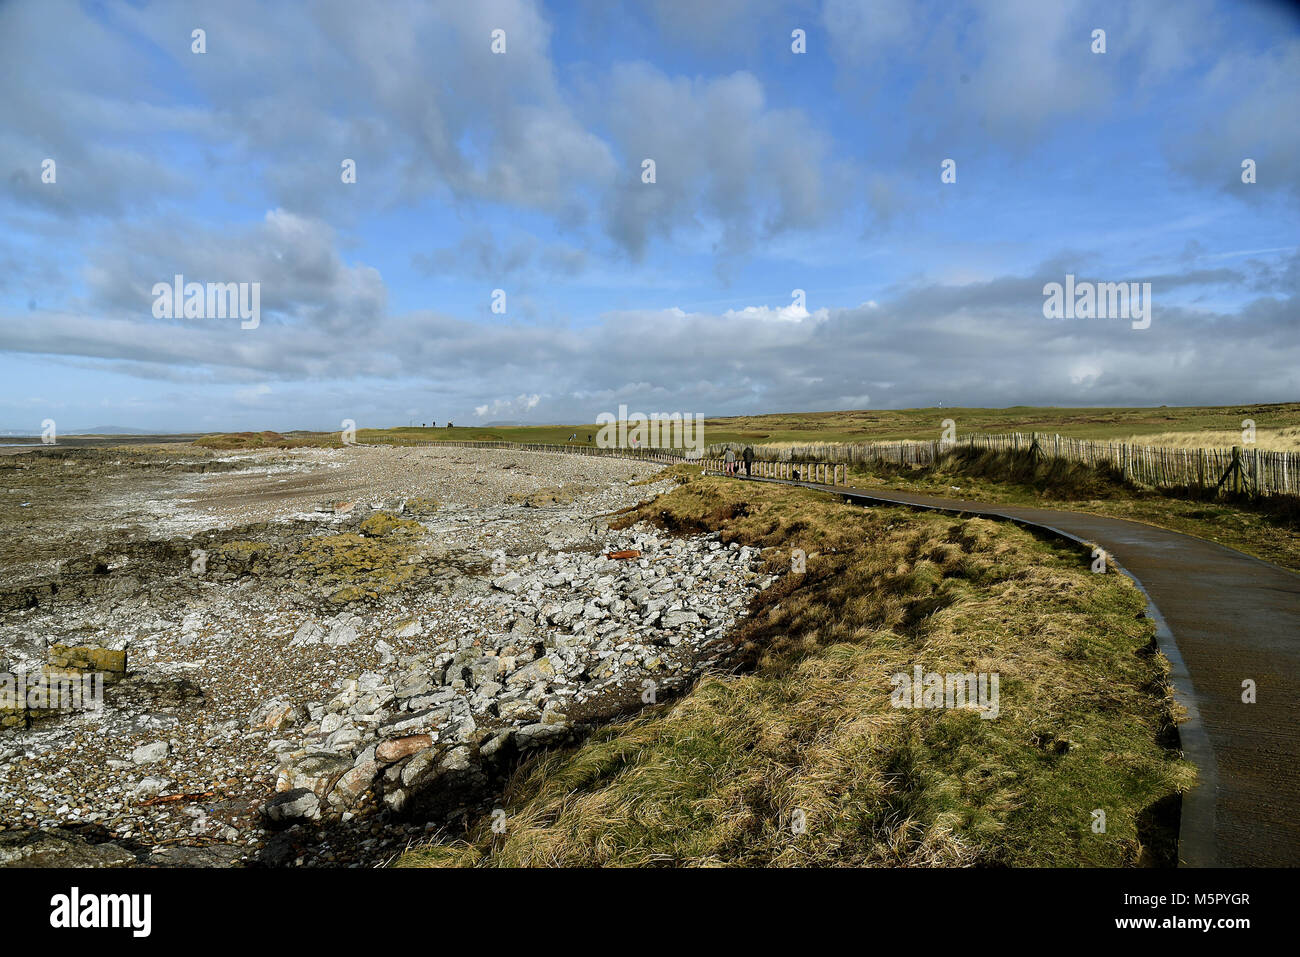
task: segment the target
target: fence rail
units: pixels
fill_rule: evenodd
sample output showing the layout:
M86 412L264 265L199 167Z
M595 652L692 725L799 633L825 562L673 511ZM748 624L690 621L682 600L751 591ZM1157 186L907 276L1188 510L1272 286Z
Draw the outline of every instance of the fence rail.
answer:
M884 443L821 443L785 446L754 445L754 452L763 458L787 462L814 460L856 465L884 464L926 466L957 450L1021 451L1033 455L1087 464L1093 467L1112 467L1133 484L1158 488L1226 489L1258 495L1300 495L1300 453L1262 450L1253 448L1180 448L1100 442L1040 433L1010 433L1002 434L972 434L949 441L942 440ZM720 455L728 446L709 446L708 455Z
M404 446L434 446L443 447L510 450L620 458L668 464L676 464L690 461L703 462L702 456L689 457L677 451L657 448L603 448L573 444L549 444L486 440L412 440L384 437L369 437L367 444L390 444Z
M414 441L385 437L372 437L367 444L386 444L511 450L618 458L666 464L690 463L718 473L724 472L724 451L716 456L700 455L690 456L679 451L657 448L604 448L574 444L548 444L485 440L422 440ZM765 477L799 479L833 485L847 484L848 468L846 464L827 461L793 461L773 459L753 462L753 474ZM743 469L743 463L737 459L736 466L738 471Z
M757 459L752 462L751 474L758 477L799 480L835 486L848 484L848 464L825 461L799 461L768 459ZM708 457L700 460L709 471L724 472L725 460L720 457ZM738 458L734 463L735 475L745 471L745 464Z

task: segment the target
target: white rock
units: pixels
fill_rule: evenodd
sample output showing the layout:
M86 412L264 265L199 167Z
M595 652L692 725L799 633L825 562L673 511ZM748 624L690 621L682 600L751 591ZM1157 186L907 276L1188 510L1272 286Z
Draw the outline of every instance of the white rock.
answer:
M165 760L169 756L170 748L167 742L160 741L137 747L132 753L132 760L136 766L155 763Z

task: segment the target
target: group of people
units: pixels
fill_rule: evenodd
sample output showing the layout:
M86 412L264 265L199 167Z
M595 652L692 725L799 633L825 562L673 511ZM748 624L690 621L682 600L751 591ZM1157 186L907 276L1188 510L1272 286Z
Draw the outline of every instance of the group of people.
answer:
M738 461L734 450L728 447L724 455L724 474L734 476L738 474ZM752 467L755 456L752 447L746 445L741 456L744 466L746 476L752 475Z

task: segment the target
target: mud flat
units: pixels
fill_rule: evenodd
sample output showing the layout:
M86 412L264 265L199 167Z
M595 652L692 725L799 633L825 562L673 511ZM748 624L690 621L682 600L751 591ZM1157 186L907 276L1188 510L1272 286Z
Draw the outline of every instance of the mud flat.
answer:
M46 446L40 436L22 436L8 437L0 442L0 455L21 454L35 450L50 448L63 449L129 447L147 447L178 445L187 445L200 436L192 434L105 435L61 435L54 446Z
M772 584L755 550L723 545L715 536L673 537L643 525L611 531L609 516L669 489L670 482L642 484L658 467L627 461L494 450L362 447L217 453L176 445L169 448L51 449L0 458L0 670L35 683L50 670L109 668L101 709L82 711L11 711L0 737L0 865L374 865L423 833L456 828L469 812L490 809L495 790L523 751L568 742L587 728L670 693L730 653L729 633L756 593Z

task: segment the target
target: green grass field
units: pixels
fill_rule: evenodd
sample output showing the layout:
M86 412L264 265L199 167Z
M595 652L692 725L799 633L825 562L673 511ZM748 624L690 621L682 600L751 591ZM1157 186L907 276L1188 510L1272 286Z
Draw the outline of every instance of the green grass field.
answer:
M739 442L758 443L877 442L938 439L945 419L953 419L958 433L1044 432L1095 440L1128 440L1175 446L1236 444L1244 419L1254 420L1262 447L1300 448L1300 404L1294 403L1211 407L1083 408L1015 407L1000 409L976 408L944 408L790 413L705 419L705 443ZM357 440L364 443L450 440L564 444L577 432L577 444L593 446L600 427L592 424L495 427L406 427L358 429ZM337 443L338 433L296 432L228 433L204 437L199 444L215 448L244 448Z
M705 419L705 442L791 443L931 440L939 437L944 419L954 420L958 433L1044 432L1095 440L1128 440L1178 446L1235 444L1245 419L1254 420L1262 447L1300 448L1300 404L1294 403L1209 407L1107 408L1014 407L1001 409L975 408L944 408L790 413ZM360 442L454 440L563 444L576 432L578 444L593 444L599 429L594 423L532 426L359 429L357 437ZM288 432L281 437L285 444L317 444L337 439L337 433ZM251 447L268 443L249 440L243 446L211 444L215 447ZM276 435L272 433L238 433L242 436Z

